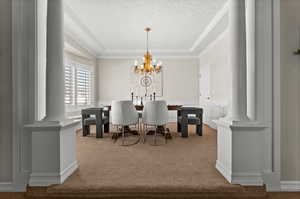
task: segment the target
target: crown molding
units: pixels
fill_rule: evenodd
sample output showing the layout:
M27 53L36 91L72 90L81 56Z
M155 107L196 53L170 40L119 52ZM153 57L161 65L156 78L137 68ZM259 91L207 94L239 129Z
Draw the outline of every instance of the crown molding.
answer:
M115 49L117 50L106 50L101 53L98 57L98 58L105 59L121 59L125 58L136 59L141 57L146 51L145 49L129 50L119 50ZM193 57L197 57L197 55L190 52L188 50L180 49L170 50L172 49L159 49L155 50L150 50L151 54L153 54L153 57L157 58L166 57L170 58L177 57L185 58L186 57L190 58Z
M106 56L98 56L97 59L104 60L120 60L124 59L128 60L129 59L133 60L141 56L112 56L108 55ZM176 56L169 56L165 55L167 56L156 56L157 59L167 59L174 60L191 59L197 59L200 57L191 55L189 56L180 55Z
M227 1L223 7L218 12L205 29L198 38L193 45L189 50L190 52L194 52L196 48L200 45L213 29L217 26L219 21L221 21L224 16L228 13L229 3L231 1Z
M101 53L98 57L126 57L135 58L135 59L142 56L146 51L145 49L129 50L119 50L115 49L117 50L106 50ZM177 56L184 57L196 56L187 50L181 49L170 50L172 49L157 49L155 50L151 50L150 53L152 53L154 57L163 57L161 56L168 57L179 57Z
M199 58L208 51L212 49L212 47L226 36L227 33L228 35L228 30L225 30L225 31L218 35L218 37L216 38L206 46L204 50L203 50L199 53L198 58Z
M88 58L95 57L99 56L98 55L94 50L92 50L83 43L80 39L76 38L76 36L69 31L65 31L64 38L65 36L65 43L66 43L75 49L79 51L80 51L80 55ZM65 50L69 51L66 47L65 45ZM76 52L75 54L77 54Z
M64 5L64 9L65 15L79 27L86 35L87 36L94 41L97 46L100 50L101 51L105 50L105 48L103 44L98 40L96 36L94 36L94 35L85 24L81 22L81 21L77 15L70 7L65 4Z
M103 52L110 54L126 53L130 54L133 53L143 53L147 50L145 49L135 49L137 50L132 49L128 50L124 49L107 49ZM168 52L177 53L190 53L189 49L151 49L153 50L148 50L152 53L170 53Z

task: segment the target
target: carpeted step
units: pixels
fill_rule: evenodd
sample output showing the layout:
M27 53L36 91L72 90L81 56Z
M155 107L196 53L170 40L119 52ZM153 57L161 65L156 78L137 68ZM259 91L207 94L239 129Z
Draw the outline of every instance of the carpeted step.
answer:
M26 194L26 199L72 199L70 198L79 199L84 199L88 198L95 199L97 198L102 199L148 199L197 199L214 199L262 199L267 199L267 194L264 187L244 187L243 191L236 192L230 191L220 191L222 192L214 191L203 192L191 191L186 192L182 191L178 192L165 190L166 191L112 191L108 192L106 191L86 190L67 192L50 192L45 188L29 188Z

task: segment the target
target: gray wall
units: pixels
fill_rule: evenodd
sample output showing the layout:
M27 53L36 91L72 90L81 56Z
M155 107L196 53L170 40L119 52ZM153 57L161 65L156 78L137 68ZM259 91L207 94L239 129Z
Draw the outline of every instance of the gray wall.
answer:
M1 0L0 3L0 182L8 182L12 181L12 78L11 55L11 0Z
M293 51L300 48L300 0L281 0L281 76L282 82L281 87L282 116L281 145L281 177L283 181L300 181L300 56L293 55Z

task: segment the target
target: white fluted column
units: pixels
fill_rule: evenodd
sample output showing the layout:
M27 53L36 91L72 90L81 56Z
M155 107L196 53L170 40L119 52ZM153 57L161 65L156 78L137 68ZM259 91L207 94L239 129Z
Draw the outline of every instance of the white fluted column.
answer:
M47 27L47 55L46 78L46 121L60 121L65 119L65 114L64 91L64 63L63 59L64 41L64 32L63 27L64 23L63 14L63 0L48 0Z
M78 128L79 121L76 120L66 119L65 114L64 91L64 65L63 58L64 42L63 25L64 21L63 16L63 0L48 0L47 17L47 53L46 76L46 118L42 121L38 121L33 124L28 124L25 127L32 132L31 136L31 141L32 145L31 150L31 171L29 181L29 186L48 186L54 184L61 184L70 176L75 172L78 167L76 156L76 128Z
M231 109L229 113L229 118L233 121L243 121L248 120L247 115L247 78L246 55L246 35L245 4L245 0L230 0L229 7L229 34L230 42L229 40L230 52L230 57L229 61L232 68L232 100Z
M227 118L221 119L216 121L217 127L217 145L218 145L216 165L217 170L232 184L236 184L256 186L260 186L267 183L273 176L264 171L272 171L271 167L270 144L266 141L266 137L270 132L269 124L265 125L259 121L253 121L248 119L247 112L247 97L252 103L250 107L255 108L255 101L251 101L250 99L255 99L255 96L247 96L247 86L252 89L250 93L255 94L255 83L256 78L262 78L262 76L255 77L255 73L247 74L247 63L246 18L246 0L236 0L230 0L229 5L229 42L230 64L232 68L232 105ZM270 3L260 3L262 7L259 9L263 12L267 11L266 7L272 4L268 1ZM272 12L260 15L271 19ZM250 118L254 117L255 109L249 112ZM257 43L253 37L248 37L248 41ZM270 33L265 34L263 29L264 35L257 36L263 38ZM255 66L254 62L250 59L248 63ZM254 53L249 51L252 47L248 45L248 53ZM247 85L247 81L254 84ZM267 80L267 85L268 86L270 80ZM266 1L256 1L257 3ZM253 19L250 23L254 23ZM271 29L267 26L267 30ZM267 63L266 68L269 67ZM248 1L255 1L253 0L247 0ZM252 32L248 35L251 36ZM260 63L259 59L256 60ZM266 77L269 78L268 74ZM265 22L260 23L264 24Z
M256 82L255 50L255 0L246 0L246 20L247 50L247 115L251 120L255 120L256 118L256 88L255 90L256 85L255 80Z

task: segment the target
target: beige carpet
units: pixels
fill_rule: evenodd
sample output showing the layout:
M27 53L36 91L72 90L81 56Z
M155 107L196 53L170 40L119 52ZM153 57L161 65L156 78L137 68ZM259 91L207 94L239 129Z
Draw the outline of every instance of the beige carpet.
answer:
M77 138L78 159L80 164L79 168L63 185L56 185L46 188L29 188L26 193L0 193L0 199L61 199L72 198L76 199L91 198L112 198L116 199L133 198L140 199L177 198L184 199L191 198L195 199L203 198L208 199L217 198L224 199L243 198L293 199L300 198L300 193L270 193L264 194L264 189L259 187L243 187L236 185L231 185L215 170L216 150L216 132L208 127L204 127L204 137L199 137L192 133L194 129L190 129L191 136L186 139L179 137L175 131L176 129L174 124L169 125L173 133L174 139L164 146L154 147L147 144L139 144L132 147L122 147L112 143L111 139L107 136L103 139L96 139L94 135L87 137L82 137L80 131Z
M204 135L201 137L196 135L193 127L189 128L189 138L182 138L176 132L176 124L168 124L174 138L165 145L159 146L152 146L148 144L139 144L128 147L123 147L113 143L109 135L106 134L104 139L96 139L94 134L88 137L82 137L81 132L78 132L77 139L77 155L80 166L78 170L68 179L61 185L57 185L49 187L47 192L68 192L72 191L79 192L90 191L88 192L127 191L142 191L140 192L155 191L197 192L201 191L208 192L214 191L229 192L239 192L245 189L241 186L229 184L215 168L216 154L216 131L204 126Z
M208 127L204 127L204 137L196 136L192 128L190 129L190 137L186 139L179 137L174 124L169 125L173 133L174 139L166 145L155 147L148 144L139 144L132 147L122 147L112 143L111 139L107 136L103 139L96 139L94 135L87 137L82 137L79 131L77 138L77 153L80 166L78 170L62 185L56 185L46 188L33 187L28 189L26 193L0 193L0 199L61 199L72 198L81 199L85 198L120 199L128 198L133 199L157 199L161 198L168 199L192 199L210 199L214 198L225 199L251 198L252 199L264 198L269 199L299 199L300 193L269 193L265 194L265 190L260 187L244 187L236 185L231 185L215 170L216 150L216 132Z

